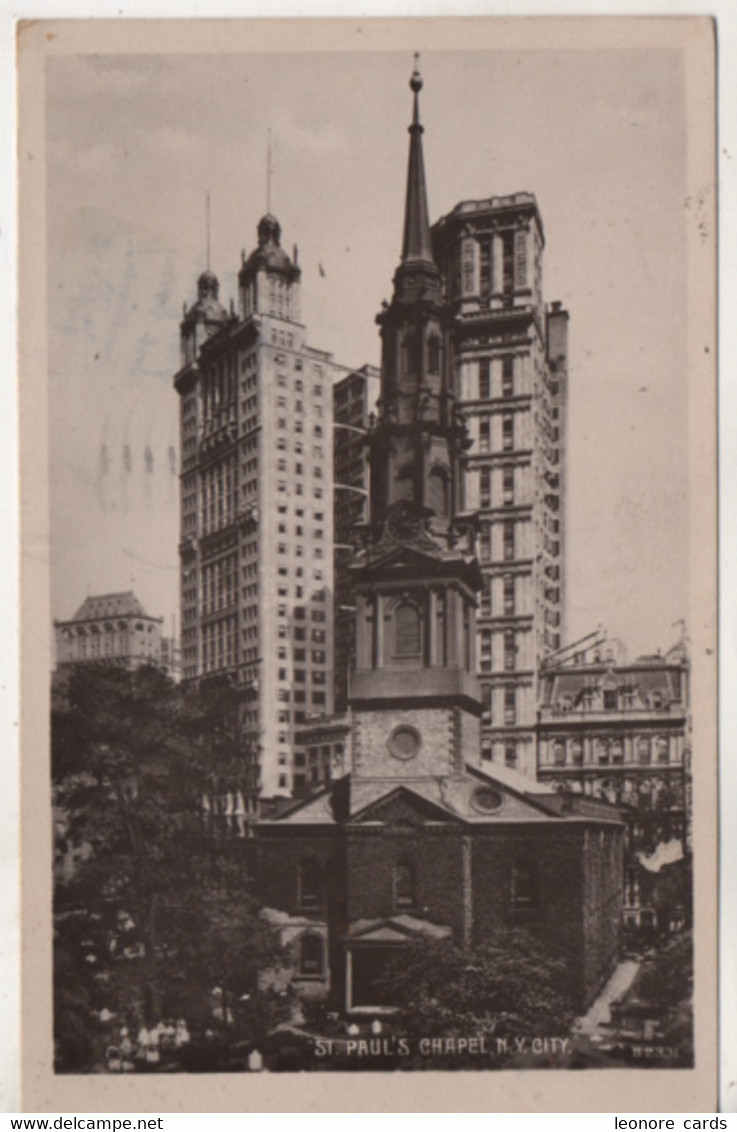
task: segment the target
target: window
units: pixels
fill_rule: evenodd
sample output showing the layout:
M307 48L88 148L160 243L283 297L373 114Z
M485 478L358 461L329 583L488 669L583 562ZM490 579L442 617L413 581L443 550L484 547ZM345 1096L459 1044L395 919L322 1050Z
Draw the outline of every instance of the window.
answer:
M502 448L506 451L513 449L514 445L514 418L510 415L505 415L502 419Z
M504 668L507 670L513 670L516 666L516 638L513 630L507 630L504 634Z
M420 654L421 644L421 624L420 613L416 606L406 601L396 607L395 614L395 630L396 654L400 656L414 656Z
M299 975L307 978L321 977L324 969L324 946L322 938L311 932L303 935L299 941Z
M516 744L513 740L505 741L504 747L505 765L512 769L516 768L517 762L517 749Z
M482 359L479 364L478 391L479 399L488 399L490 396L490 363L488 359Z
M505 614L513 614L515 611L515 580L514 575L508 574L503 577L503 610Z
M666 764L669 762L669 746L668 739L664 737L658 737L655 742L657 763Z
M504 689L504 721L507 726L516 722L516 687L513 685L507 685Z
M604 740L597 740L595 744L596 756L596 760L599 765L607 765L609 762L609 748L608 743Z
M446 470L440 466L431 470L429 477L429 492L428 505L438 517L443 518L448 515L448 475Z
M507 355L502 358L502 397L509 397L513 395L514 389L513 376L514 378L513 365L513 356Z
M556 741L553 745L553 761L556 766L564 766L566 762L566 751L564 742L560 741Z
M511 903L516 908L533 908L537 903L537 888L535 870L528 864L520 862L514 862L511 873Z
M487 467L480 469L480 506L483 508L489 508L491 505L491 470Z
M490 632L484 630L480 637L480 670L483 672L490 672L492 669L492 641Z
M428 346L428 373L434 375L440 373L440 343L437 337L434 336L429 339Z
M505 521L503 525L503 558L508 561L514 559L515 555L515 526L513 521Z
M415 904L415 894L414 871L412 865L405 861L400 861L395 865L394 876L394 902L397 909L413 908Z
M583 762L583 746L581 740L573 740L571 746L571 756L573 765L581 766Z
M649 739L643 737L643 738L638 739L637 744L638 762L642 764L650 763L651 759L651 751Z
M511 505L514 501L514 482L515 478L513 465L505 465L502 470L502 479L503 501L504 505Z
M616 689L604 689L603 694L603 706L605 710L616 710L617 706L617 693Z
M488 417L484 417L480 419L479 432L479 451L485 453L489 451L490 445L490 421Z
M320 904L322 897L322 883L320 867L318 861L314 858L310 857L301 859L299 864L298 883L299 887L298 891L299 903L302 908L314 908Z

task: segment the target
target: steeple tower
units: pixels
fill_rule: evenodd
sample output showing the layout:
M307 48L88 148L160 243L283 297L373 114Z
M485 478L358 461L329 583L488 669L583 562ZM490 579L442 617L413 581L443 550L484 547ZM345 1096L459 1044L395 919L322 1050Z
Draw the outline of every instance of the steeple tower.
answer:
M359 732L365 724L374 740L358 746L353 769L358 775L444 775L461 773L464 758L475 762L480 756L478 721L481 709L475 671L475 606L480 574L474 551L475 517L464 511L460 458L468 443L465 424L457 408L449 346L451 317L442 295L441 276L432 256L419 112L420 74L416 67L410 81L414 102L410 138L402 255L394 276L394 296L377 317L382 339L382 366L379 417L369 436L371 485L369 521L363 529L363 545L352 563L356 604L356 666L350 696ZM386 742L376 746L376 723L387 728ZM425 754L411 762L413 735Z

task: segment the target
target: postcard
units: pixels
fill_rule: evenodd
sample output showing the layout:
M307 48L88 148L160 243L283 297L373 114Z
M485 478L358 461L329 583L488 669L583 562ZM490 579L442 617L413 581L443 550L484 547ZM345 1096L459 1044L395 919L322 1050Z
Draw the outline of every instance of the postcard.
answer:
M23 1104L27 1111L712 1111L716 1103L716 434L715 25L708 18L570 18L43 21L19 25L20 349L23 617Z

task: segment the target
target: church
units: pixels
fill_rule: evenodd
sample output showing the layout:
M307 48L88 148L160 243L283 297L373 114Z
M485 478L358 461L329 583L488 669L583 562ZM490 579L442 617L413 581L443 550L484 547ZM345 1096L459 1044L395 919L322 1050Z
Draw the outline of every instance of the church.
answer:
M452 353L452 313L434 256L428 213L419 105L422 80L416 69L410 81L413 99L402 250L391 299L378 316L382 343L380 411L369 432L370 494L368 520L358 528L351 572L355 614L355 669L351 675L347 772L316 794L255 825L253 848L260 896L293 956L292 983L301 994L328 993L335 1009L352 1016L390 1009L381 975L409 942L447 938L470 948L499 931L526 928L568 967L578 1010L587 1008L611 973L618 956L622 886L623 825L616 807L586 796L557 791L502 764L481 762L481 693L476 674L476 608L482 578L476 551L478 519L465 504L461 462L471 443L459 403Z

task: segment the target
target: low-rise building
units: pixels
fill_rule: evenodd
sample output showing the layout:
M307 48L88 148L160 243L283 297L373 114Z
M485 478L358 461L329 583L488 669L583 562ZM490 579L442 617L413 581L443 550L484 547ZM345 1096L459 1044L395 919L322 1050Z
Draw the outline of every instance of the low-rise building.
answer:
M147 664L162 668L174 678L177 667L178 648L173 638L162 637L163 618L150 616L132 591L88 596L71 619L54 622L57 668L62 669L72 665L99 664L103 663L131 670Z
M689 817L689 666L684 642L664 653L645 655L628 664L616 643L602 638L569 650L543 668L538 724L538 779L553 790L583 794L621 805L628 818L624 922L634 927L676 926L689 916L685 895L681 900L682 908L654 905L652 876L686 858L690 850Z

